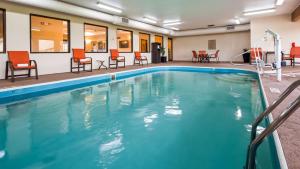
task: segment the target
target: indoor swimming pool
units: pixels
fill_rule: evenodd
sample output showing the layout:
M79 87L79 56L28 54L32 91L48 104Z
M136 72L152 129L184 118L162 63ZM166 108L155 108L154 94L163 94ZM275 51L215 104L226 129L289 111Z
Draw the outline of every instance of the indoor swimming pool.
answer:
M69 168L88 169L221 169L242 169L246 159L246 152L250 137L251 124L257 115L264 110L264 103L257 74L249 72L235 70L229 71L210 69L185 69L180 69L143 72L116 74L117 79L71 89L34 96L16 101L1 104L0 111L0 169L22 169L50 168L63 169ZM257 156L257 169L280 169L273 138L269 137L260 147ZM259 127L260 132L264 129L265 124Z

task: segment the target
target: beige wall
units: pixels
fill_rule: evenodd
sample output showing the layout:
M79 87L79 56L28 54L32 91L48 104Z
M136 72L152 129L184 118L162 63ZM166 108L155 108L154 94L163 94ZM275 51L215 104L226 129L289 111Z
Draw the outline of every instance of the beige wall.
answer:
M254 47L262 47L264 51L274 51L274 44L271 36L267 36L267 41L263 41L263 39L265 35L265 31L266 29L270 29L280 35L282 44L282 49L285 53L289 53L291 46L291 42L296 42L296 46L300 46L300 21L296 22L291 22L291 16L289 15L282 15L278 16L267 17L252 19L251 22L251 46ZM272 60L272 58L269 59Z
M154 42L154 33L117 26L107 23L95 20L64 14L31 7L22 6L11 3L0 1L0 7L6 9L6 34L7 38L6 43L7 50L25 50L30 51L30 13L47 16L70 20L70 35L71 43L70 41L71 48L84 48L84 23L89 23L99 25L108 26L108 49L117 48L117 42L116 31L118 28L125 29L133 31L133 51L139 51L139 32L151 34L151 42ZM37 61L39 68L39 72L42 76L42 74L51 74L56 73L69 72L70 66L70 58L72 57L72 53L34 53L30 54L31 59L35 59ZM98 59L104 60L106 65L108 62L109 53L87 53L86 55L93 58L93 67L97 68L99 64L95 61ZM5 70L5 63L7 60L6 54L0 54L0 78L3 79ZM122 55L126 57L126 65L133 65L134 53L122 53ZM151 63L151 53L144 53L143 55L147 57ZM166 45L168 37L164 36L165 45Z
M208 48L208 40L216 40L216 46L220 51L220 61L243 61L242 56L240 56L235 58L233 57L241 53L242 53L244 48L250 48L250 32L248 31L246 32L242 32L222 34L211 35L195 36L181 37L177 37L173 38L174 52L174 60L178 60L191 61L192 57L192 50L197 50L195 51L204 50L202 49L207 50ZM209 51L209 53L213 53L215 51Z

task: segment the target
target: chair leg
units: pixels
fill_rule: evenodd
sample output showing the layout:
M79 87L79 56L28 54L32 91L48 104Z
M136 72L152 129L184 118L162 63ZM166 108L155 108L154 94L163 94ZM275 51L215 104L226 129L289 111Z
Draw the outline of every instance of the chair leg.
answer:
M8 62L6 62L5 75L5 80L9 79L8 78Z
M72 57L70 60L70 71L72 74L73 70L73 66Z
M28 77L31 77L31 69L28 69Z
M35 71L36 79L38 79L38 70L36 66Z
M78 68L77 73L80 73L80 64L78 62L77 70Z
M14 82L15 81L14 70L11 70L11 82Z

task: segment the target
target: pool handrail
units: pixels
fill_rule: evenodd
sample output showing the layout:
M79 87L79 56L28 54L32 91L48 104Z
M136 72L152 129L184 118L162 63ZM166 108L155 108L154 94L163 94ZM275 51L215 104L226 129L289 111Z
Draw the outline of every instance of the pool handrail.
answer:
M256 151L258 147L266 137L272 133L294 113L300 106L300 96L293 101L272 123L261 133L257 136L256 135L258 125L260 124L262 120L270 114L281 102L285 100L285 98L299 86L300 86L300 80L298 80L293 83L279 96L277 100L276 100L262 113L258 116L252 125L251 138L250 143L248 147L245 169L255 169L255 163Z

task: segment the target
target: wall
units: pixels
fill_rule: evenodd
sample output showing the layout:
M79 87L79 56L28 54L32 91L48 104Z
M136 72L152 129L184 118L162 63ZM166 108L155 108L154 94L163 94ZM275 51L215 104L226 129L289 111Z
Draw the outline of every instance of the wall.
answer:
M117 48L117 44L116 31L118 28L125 29L133 31L133 51L139 51L139 32L151 34L151 42L154 42L154 33L139 30L135 30L124 27L117 26L107 23L95 20L83 18L75 16L54 12L36 8L24 6L22 6L7 2L0 1L0 7L6 9L6 47L7 51L12 50L25 50L30 51L30 13L47 16L70 20L70 35L71 43L70 41L71 48L84 48L84 23L89 23L99 25L108 26L108 49ZM39 53L33 53L29 55L33 59L37 61L39 68L39 75L67 72L71 71L70 70L70 58L72 57L72 53L49 53L45 54ZM109 51L108 53L87 53L86 56L94 58L93 67L97 69L98 64L95 60L99 59L104 60L106 65L108 64ZM5 71L5 62L7 61L7 57L5 53L0 53L0 78L3 79ZM133 65L134 53L122 53L122 55L126 57L126 65ZM143 55L147 57L151 64L151 53L144 53ZM164 43L167 44L168 37L164 35Z
M248 31L246 32L240 32L223 34L209 35L195 36L181 37L177 37L173 38L174 52L174 60L187 61L191 61L192 57L192 50L194 50L198 51L202 49L208 50L208 40L212 40L215 39L216 41L216 46L220 51L220 61L243 61L242 56L237 57L233 57L241 53L242 53L244 48L250 48L250 32ZM209 53L213 53L215 51L209 51Z
M267 17L252 19L251 22L251 46L254 47L261 47L266 51L274 51L274 44L272 38L273 37L267 36L267 42L263 41L263 39L265 35L265 31L266 29L270 29L280 35L282 44L282 49L285 53L289 53L291 46L291 42L296 42L296 46L300 46L300 21L296 22L291 22L291 16L289 15L282 15L278 16L275 16ZM299 58L297 61L300 62Z

